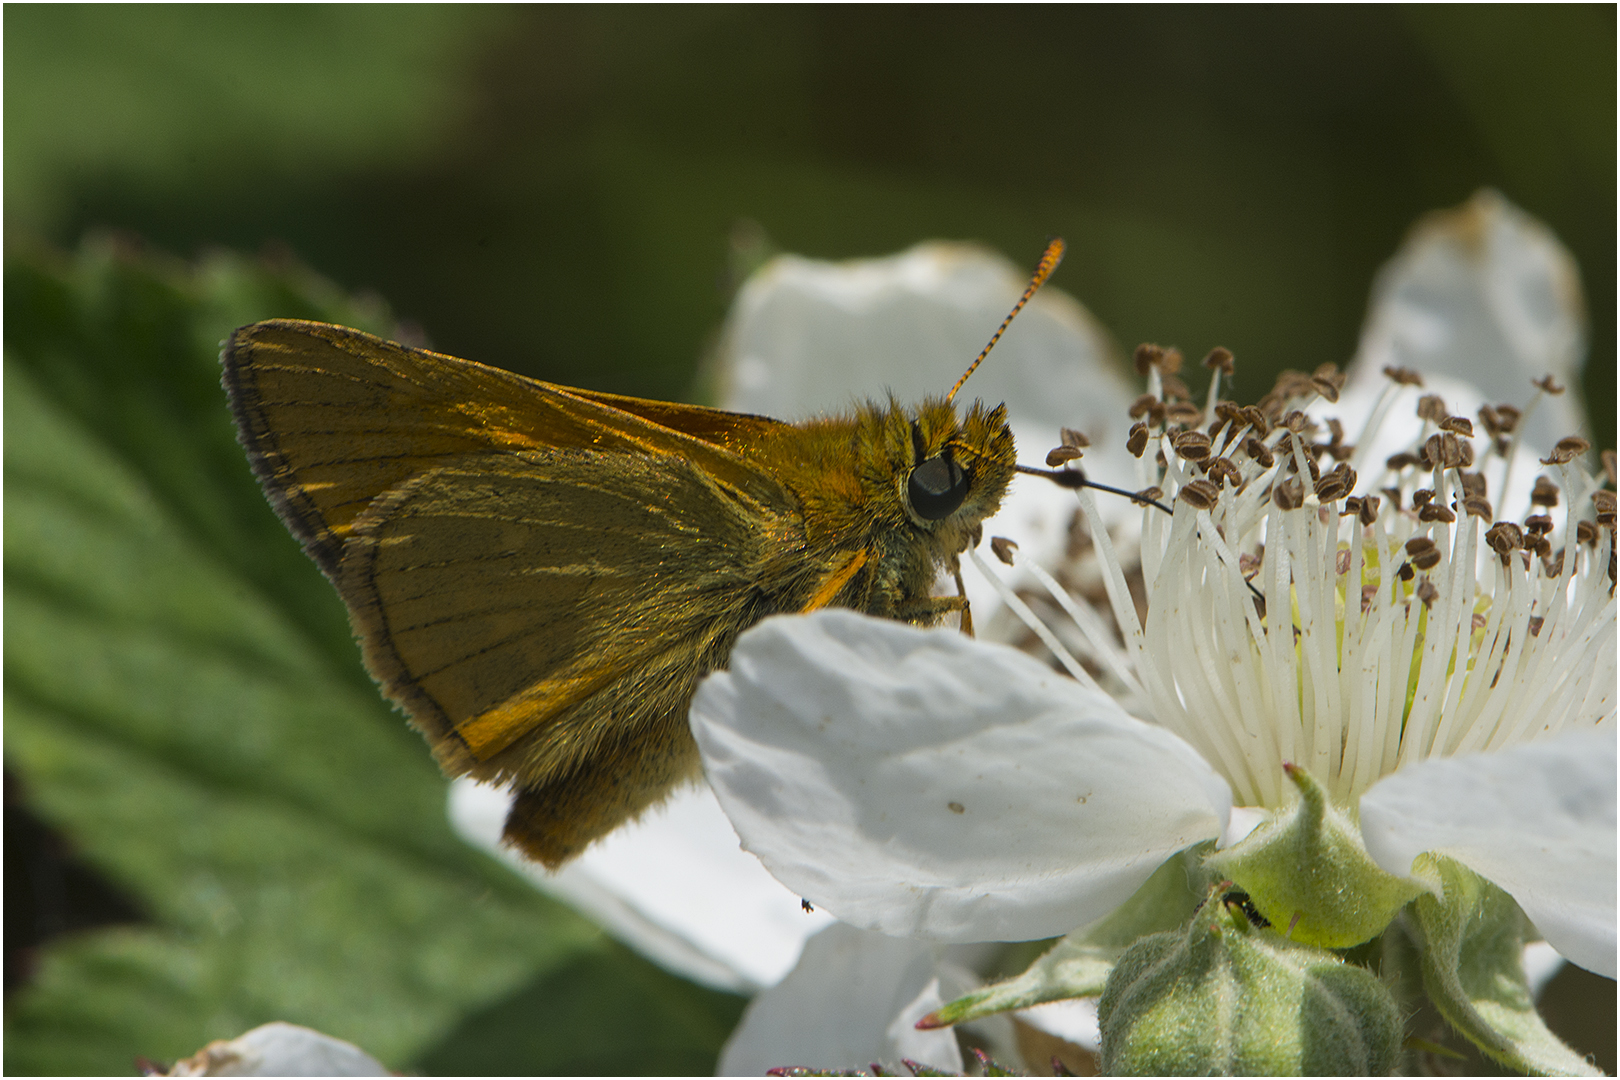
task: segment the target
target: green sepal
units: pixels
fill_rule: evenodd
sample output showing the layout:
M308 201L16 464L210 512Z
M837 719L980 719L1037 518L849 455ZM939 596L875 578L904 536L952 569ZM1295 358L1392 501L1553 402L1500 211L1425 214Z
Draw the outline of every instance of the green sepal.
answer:
M1602 1076L1602 1072L1563 1043L1545 1025L1536 1010L1522 963L1527 921L1510 895L1454 860L1426 853L1414 861L1414 874L1433 882L1444 899L1426 892L1414 904L1416 928L1422 939L1422 978L1427 995L1447 1021L1488 1056L1509 1070L1536 1075Z
M1327 948L1348 948L1375 938L1423 888L1388 873L1374 863L1363 844L1358 824L1344 811L1332 805L1320 785L1301 767L1283 766L1301 794L1298 801L1263 824L1241 842L1210 857L1210 867L1247 892L1256 908L1286 937L1297 942Z
M1103 1075L1234 1075L1389 1074L1401 1044L1400 1014L1392 997L1376 976L1328 951L1292 942L1252 926L1238 904L1218 899L1222 886L1210 893L1210 901L1182 932L1154 934L1134 944L1116 963L1098 1007Z
M1202 865L1213 844L1207 843L1186 850L1166 860L1126 902L1106 916L1062 938L1020 975L985 987L953 1001L918 1021L918 1028L944 1027L994 1014L1064 999L1101 995L1114 963L1129 945L1146 935L1183 926L1206 894L1209 875Z

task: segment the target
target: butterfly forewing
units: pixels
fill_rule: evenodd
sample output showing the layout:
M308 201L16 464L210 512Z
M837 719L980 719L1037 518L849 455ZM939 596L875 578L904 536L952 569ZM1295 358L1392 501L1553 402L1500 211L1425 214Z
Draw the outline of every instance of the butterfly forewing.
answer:
M762 508L783 509L791 504L778 481L728 450L723 412L656 403L659 420L649 420L609 403L634 403L637 399L581 394L471 362L409 348L346 328L293 320L274 320L237 330L226 346L224 381L254 468L279 512L330 576L352 521L380 495L413 476L470 453L585 446L599 450L681 455ZM692 436L668 424L690 411L699 432ZM739 423L773 423L744 415Z

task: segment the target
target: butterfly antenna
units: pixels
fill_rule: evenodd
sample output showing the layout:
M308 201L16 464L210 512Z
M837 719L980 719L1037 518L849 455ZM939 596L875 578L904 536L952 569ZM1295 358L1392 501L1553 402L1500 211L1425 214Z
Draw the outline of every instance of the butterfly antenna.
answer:
M1048 245L1037 267L1027 288L988 343L952 388L945 398L950 402L995 345L1012 321L1055 270L1061 261L1066 249L1066 243L1060 238L1054 238Z

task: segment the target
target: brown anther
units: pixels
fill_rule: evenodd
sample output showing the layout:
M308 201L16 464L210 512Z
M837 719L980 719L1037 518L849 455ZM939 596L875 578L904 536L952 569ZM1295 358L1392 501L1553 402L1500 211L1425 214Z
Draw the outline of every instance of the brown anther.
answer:
M1483 614L1479 612L1473 612L1470 617L1470 627L1472 631L1479 631L1484 629L1488 623L1487 617Z
M1424 488L1418 489L1412 493L1411 501L1413 508L1420 508L1431 502L1435 498L1435 493L1433 489Z
M1413 566L1410 562L1405 562L1397 569L1397 575L1401 581L1410 581L1416 575Z
M1161 448L1156 453L1154 461L1157 468L1161 473L1168 467L1168 461L1161 444Z
M1007 537L992 537L991 546L994 555L1003 563L1009 566L1013 565L1013 552L1019 547L1016 542Z
M1614 449L1605 449L1600 454L1600 459L1608 484L1614 487L1617 483L1616 472L1617 468L1616 459L1616 453Z
M1383 374L1399 385L1422 387L1423 381L1418 373L1405 367L1385 366L1382 370Z
M1282 426L1295 433L1303 432L1310 424L1309 418L1302 410L1291 410L1283 417Z
M1433 467L1454 468L1462 463L1461 443L1455 435L1447 431L1430 436L1424 445L1424 455Z
M1044 459L1048 467L1055 468L1060 466L1067 462L1081 458L1083 453L1078 446L1059 446L1049 451Z
M1430 394L1420 397L1416 411L1417 417L1438 424L1450 415L1443 398L1435 394Z
M1540 379L1532 380L1532 384L1547 393L1556 396L1565 393L1565 388L1557 383L1550 373Z
M1462 505L1469 516L1479 518L1489 522L1493 516L1491 503L1483 496L1469 495L1464 497Z
M1585 439L1578 436L1568 436L1558 441L1551 455L1541 460L1541 464L1548 465L1557 465L1567 463L1585 454L1590 448L1590 443Z
M1430 581L1426 580L1419 584L1415 590L1416 597L1423 603L1426 608L1431 607L1439 597L1439 591Z
M1148 343L1144 343L1137 346L1133 355L1135 369L1138 375L1146 376L1152 367L1160 363L1163 358L1165 350L1159 345Z
M1483 473L1475 472L1471 473L1466 472L1458 474L1465 495L1484 497L1488 496L1487 483Z
M1377 518L1381 503L1379 497L1370 495L1363 497L1357 520L1364 526L1372 526Z
M1487 404L1480 407L1477 414L1486 433L1493 438L1503 432L1501 419L1497 411L1491 406Z
M1440 504L1432 502L1421 508L1418 513L1418 521L1423 522L1441 521L1448 524L1455 522L1456 516L1451 510Z
M1561 548L1551 557L1543 560L1543 565L1546 576L1553 578L1559 577L1563 574L1565 552Z
M1286 511L1298 509L1303 506L1304 498L1304 488L1298 477L1287 479L1273 486L1272 499L1278 507Z
M1154 408L1160 405L1159 399L1151 393L1144 393L1134 400L1128 410L1128 415L1133 419L1139 420L1152 412Z
M1335 379L1318 376L1313 376L1310 381L1312 386L1321 397L1330 403L1336 403L1339 399L1341 384L1343 380L1342 376Z
M1386 467L1393 471L1399 471L1420 464L1420 458L1409 452L1403 452L1392 455L1386 459Z
M1210 510L1218 503L1219 493L1215 485L1206 480L1199 479L1189 482L1180 489L1177 496L1178 500L1186 502L1196 510Z
M1202 362L1204 368L1212 370L1219 370L1221 374L1229 377L1234 374L1235 368L1234 357L1230 350L1220 346L1215 346L1205 357Z
M1343 548L1336 551L1335 556L1335 569L1338 576L1347 575L1351 567L1352 553L1348 548Z
M1217 421L1229 424L1235 429L1242 426L1246 423L1243 407L1235 402L1223 399L1217 402L1214 409Z
M1181 352L1176 347L1168 347L1163 350L1160 361L1161 372L1168 374L1175 374L1181 370L1184 358Z
M1458 467L1463 468L1467 468L1473 465L1475 460L1473 447L1471 443L1465 440L1458 439L1459 454Z
M1090 440L1084 433L1074 429L1064 427L1060 429L1060 444L1064 446L1076 447L1081 449L1088 448L1091 444Z
M1392 501L1392 510L1399 511L1402 507L1402 494L1399 488L1395 487L1387 487L1381 489L1382 493Z
M1147 426L1141 422L1137 422L1130 427L1126 446L1127 450L1136 458L1141 458L1147 444L1149 437Z
M1188 427L1192 427L1200 423L1203 417L1203 410L1198 406L1189 402L1178 402L1165 405L1165 417L1168 422Z
M1166 401L1174 400L1185 401L1192 399L1190 390L1185 382L1173 374L1161 374L1161 382L1164 397ZM1179 362L1180 353L1174 353Z
M1545 476L1539 476L1535 481L1530 500L1533 505L1548 507L1557 507L1559 499L1559 489L1555 483Z
M1551 532L1554 526L1552 519L1547 515L1538 514L1529 516L1524 520L1524 530L1534 535L1545 535Z
M1214 481L1218 488L1228 484L1236 488L1242 487L1243 480L1242 473L1232 461L1225 457L1217 457L1208 463L1206 467L1208 476Z
M1523 547L1523 532L1515 523L1504 521L1495 524L1485 532L1484 540L1500 557L1503 565L1506 565L1512 552L1519 550Z
M1250 578L1258 571L1262 564L1262 555L1244 552L1239 554L1238 564L1241 576L1246 579Z
M1577 542L1590 547L1595 547L1598 541L1599 533L1595 524L1589 521L1582 520L1577 523L1576 536Z
M1512 448L1512 441L1506 434L1497 436L1493 443L1493 448L1498 456L1505 457L1509 454Z
M1255 434L1260 438L1265 438L1270 432L1271 426L1262 410L1254 406L1244 406L1243 411L1244 417L1255 430Z
M1320 502L1329 503L1345 497L1355 487L1356 473L1346 465L1341 464L1330 472L1322 476L1316 481L1314 490Z
M1600 527L1614 529L1616 522L1616 515L1613 511L1609 512L1598 513L1595 518L1596 524Z
M1552 550L1550 541L1545 536L1526 536L1525 541L1525 549L1534 553L1544 559L1550 556Z
M1464 437L1472 437L1474 433L1472 422L1464 416L1449 416L1439 423L1442 429Z
M1243 450L1251 459L1264 468L1270 469L1275 463L1275 459L1269 448L1264 445L1258 438L1251 436L1243 443Z
M1286 369L1280 373L1272 390L1268 396L1276 398L1281 403L1297 397L1305 396L1313 391L1309 377L1301 372L1290 369Z
M1152 486L1136 492L1133 496L1133 500L1141 504L1145 505L1162 499L1164 493L1160 487Z
M1500 404L1495 407L1498 422L1501 434L1512 434L1522 416L1522 410L1515 406L1508 404Z
M1611 490L1599 490L1593 493L1592 498L1595 509L1600 513L1614 513L1616 509L1616 492Z
M1336 418L1329 417L1326 421L1330 437L1330 445L1337 446L1343 442L1344 433L1342 423Z
M1364 614L1370 611L1371 606L1378 594L1379 586L1375 585L1365 585L1361 591L1361 609Z
M1202 431L1193 430L1179 433L1171 438L1171 443L1180 458L1192 461L1201 461L1211 456L1211 439Z
M1543 616L1531 616L1528 621L1528 629L1531 636L1539 636L1540 630L1543 628L1545 620Z
M1442 554L1431 538L1425 536L1413 537L1406 543L1405 548L1411 565L1422 571L1428 571L1438 565L1442 558Z
M1326 504L1337 501L1345 496L1351 488L1343 482L1343 477L1333 473L1329 473L1320 477L1314 484L1314 491L1320 503Z

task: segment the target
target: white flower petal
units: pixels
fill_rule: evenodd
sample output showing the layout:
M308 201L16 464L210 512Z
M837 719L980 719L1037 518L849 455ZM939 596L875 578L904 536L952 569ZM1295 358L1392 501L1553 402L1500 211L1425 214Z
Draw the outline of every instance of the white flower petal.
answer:
M798 895L789 892L740 847L737 836L706 785L682 790L638 821L615 831L555 874L517 855L499 842L510 799L509 793L462 778L451 786L449 816L461 836L502 859L542 889L580 910L624 943L668 969L706 985L746 993L777 982L794 964L806 939L833 921L825 912L804 913Z
M710 781L747 847L790 889L855 925L888 933L957 941L1030 939L1056 935L1099 917L1127 898L1170 853L1223 832L1231 800L1228 785L1176 736L1127 716L1116 704L1010 648L979 643L951 630L926 631L841 610L767 620L740 638L728 672L713 673L699 688L690 717Z
M1098 997L1068 999L1050 1002L1017 1012L1017 1018L1036 1029L1065 1040L1092 1052L1100 1050L1100 1035L1097 1013Z
M1409 877L1414 857L1431 851L1459 860L1512 895L1551 945L1574 963L1612 978L1616 972L1616 738L1612 726L1597 730L1570 733L1492 753L1431 760L1400 771L1376 783L1360 800L1362 829L1370 854L1388 872Z
M862 1068L874 1062L896 1063L904 1056L956 1073L963 1069L955 1035L948 1029L925 1032L902 1030L943 1001L973 989L959 972L937 965L935 948L923 942L893 938L835 923L809 939L798 964L780 983L756 995L720 1056L719 1075L761 1075L770 1068L802 1066L825 1070ZM941 994L941 977L949 983Z
M942 995L940 979L935 976L912 1000L903 1006L885 1031L886 1047L885 1059L913 1060L951 1073L963 1073L963 1065L959 1046L953 1033L942 1029L918 1030L915 1025L918 1021L945 1005L947 999Z
M723 407L790 418L847 409L852 402L894 394L907 403L946 393L984 345L1027 285L1029 272L976 245L933 242L887 258L829 262L788 255L774 259L745 283L730 313L720 357ZM967 397L1005 403L1016 418L1043 424L1054 438L1060 424L1088 430L1095 444L1124 441L1127 407L1136 394L1106 332L1077 301L1048 284L1026 307L963 392Z
M1560 438L1585 428L1576 396L1586 349L1584 303L1575 261L1549 229L1493 191L1482 191L1461 207L1429 215L1415 227L1398 253L1379 273L1352 373L1352 386L1379 386L1384 365L1408 366L1424 376L1450 376L1476 385L1492 403L1524 404L1531 392L1530 380L1551 374L1571 392L1541 402L1524 435L1534 446L1550 447Z
M176 1063L170 1076L387 1076L392 1075L383 1065L353 1045L309 1028L283 1022L272 1022L253 1029L233 1040L213 1042L193 1056Z

